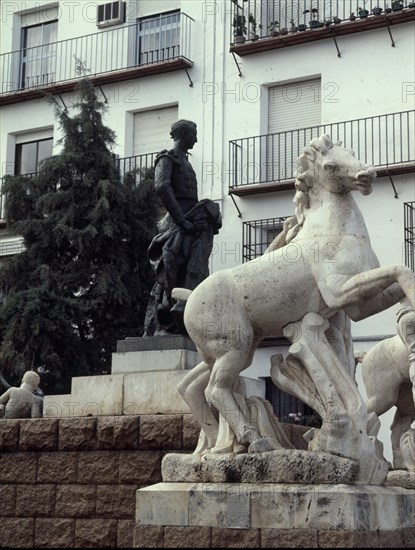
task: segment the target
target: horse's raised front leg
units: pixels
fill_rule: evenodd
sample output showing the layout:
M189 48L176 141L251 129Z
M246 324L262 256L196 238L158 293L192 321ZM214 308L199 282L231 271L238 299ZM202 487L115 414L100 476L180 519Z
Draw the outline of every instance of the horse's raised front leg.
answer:
M415 291L414 274L410 269L404 266L393 265L378 268L351 276L337 272L328 273L323 271L316 279L323 298L329 308L343 308L351 305L364 303L364 301L372 299L377 296L382 295L385 290L395 283L398 283L413 308L415 308ZM348 310L349 314L353 314L352 310Z

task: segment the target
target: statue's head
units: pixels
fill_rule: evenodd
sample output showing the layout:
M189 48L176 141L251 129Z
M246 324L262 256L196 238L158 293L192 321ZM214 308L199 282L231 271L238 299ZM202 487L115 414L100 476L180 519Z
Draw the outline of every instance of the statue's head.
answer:
M182 119L172 124L170 134L174 141L181 141L187 149L191 149L197 141L197 126L194 122L187 120Z
M40 377L36 372L32 371L27 371L24 375L22 379L22 383L24 383L35 389L37 388L40 382Z

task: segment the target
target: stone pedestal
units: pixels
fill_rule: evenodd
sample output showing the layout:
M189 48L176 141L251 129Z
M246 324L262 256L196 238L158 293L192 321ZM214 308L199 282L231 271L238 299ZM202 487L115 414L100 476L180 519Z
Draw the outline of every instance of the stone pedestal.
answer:
M188 337L174 335L149 338L128 338L117 342L117 351L113 353L111 375L77 377L72 379L71 393L66 395L45 396L43 416L50 418L78 417L110 415L165 414L183 414L191 412L177 390L177 386L188 370L197 365L201 360L192 341ZM245 379L248 395L265 396L265 383L259 380Z
M402 488L366 485L324 484L308 485L304 484L246 483L160 483L137 491L136 510L136 526L158 526L203 527L237 529L282 529L326 531L399 531L415 528L415 491Z

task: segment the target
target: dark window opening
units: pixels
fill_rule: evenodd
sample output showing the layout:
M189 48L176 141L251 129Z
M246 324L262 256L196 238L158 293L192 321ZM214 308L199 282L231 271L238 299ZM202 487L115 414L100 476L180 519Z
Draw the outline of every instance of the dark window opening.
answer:
M50 138L41 140L18 144L16 145L15 166L15 175L24 175L36 173L38 171L39 163L43 160L52 156L53 144L53 138Z

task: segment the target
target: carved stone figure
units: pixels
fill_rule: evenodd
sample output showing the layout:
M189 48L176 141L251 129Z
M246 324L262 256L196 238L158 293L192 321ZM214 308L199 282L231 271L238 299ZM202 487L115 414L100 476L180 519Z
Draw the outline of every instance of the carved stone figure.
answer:
M280 377L277 364L274 368L274 379L318 411L324 420L319 436L311 431L309 450L329 453L358 461L360 470L359 482L381 482L386 475L385 464L380 464L376 457L373 443L366 434L366 407L356 387L353 375L349 318L357 321L388 308L406 296L413 307L414 301L413 272L401 265L379 267L362 215L350 192L355 190L369 196L377 172L358 160L352 151L332 142L328 134L312 141L299 158L294 201L296 205L295 217L285 229L285 236L272 246L263 256L240 266L212 274L189 295L183 320L203 359L181 382L178 389L197 419L203 431L204 452L221 453L230 446L219 438L219 420L224 419L239 445L251 452L271 451L275 447L269 438L261 436L257 428L244 412L234 394L239 374L249 366L258 343L266 336L285 335L293 344ZM184 299L187 293L177 288L172 295Z
M377 439L380 427L379 416L396 405L396 410L391 428L391 437L394 468L415 471L415 430L410 427L415 418L415 315L414 310L409 304L408 300L404 300L397 312L397 335L382 341L377 344L365 354L358 356L362 364L362 374L368 398L366 404L369 415L368 420L368 434ZM383 444L376 440L379 456L383 456Z
M170 151L164 150L157 155L155 163L155 189L167 211L166 215L159 224L159 234L153 239L148 251L149 258L155 273L156 281L151 293L151 297L146 314L144 336L161 335L168 333L187 334L183 322L184 302L172 300L171 292L174 287L181 287L192 290L209 275L208 262L213 244L213 235L217 233L221 225L221 215L218 205L210 200L198 200L197 182L195 173L187 157L188 150L192 149L197 140L196 123L185 120L180 120L172 125L171 135L174 140L174 146Z
M10 387L0 398L0 417L9 418L38 418L42 417L43 397L34 394L38 389L40 378L36 372L29 371L24 374L20 388Z

